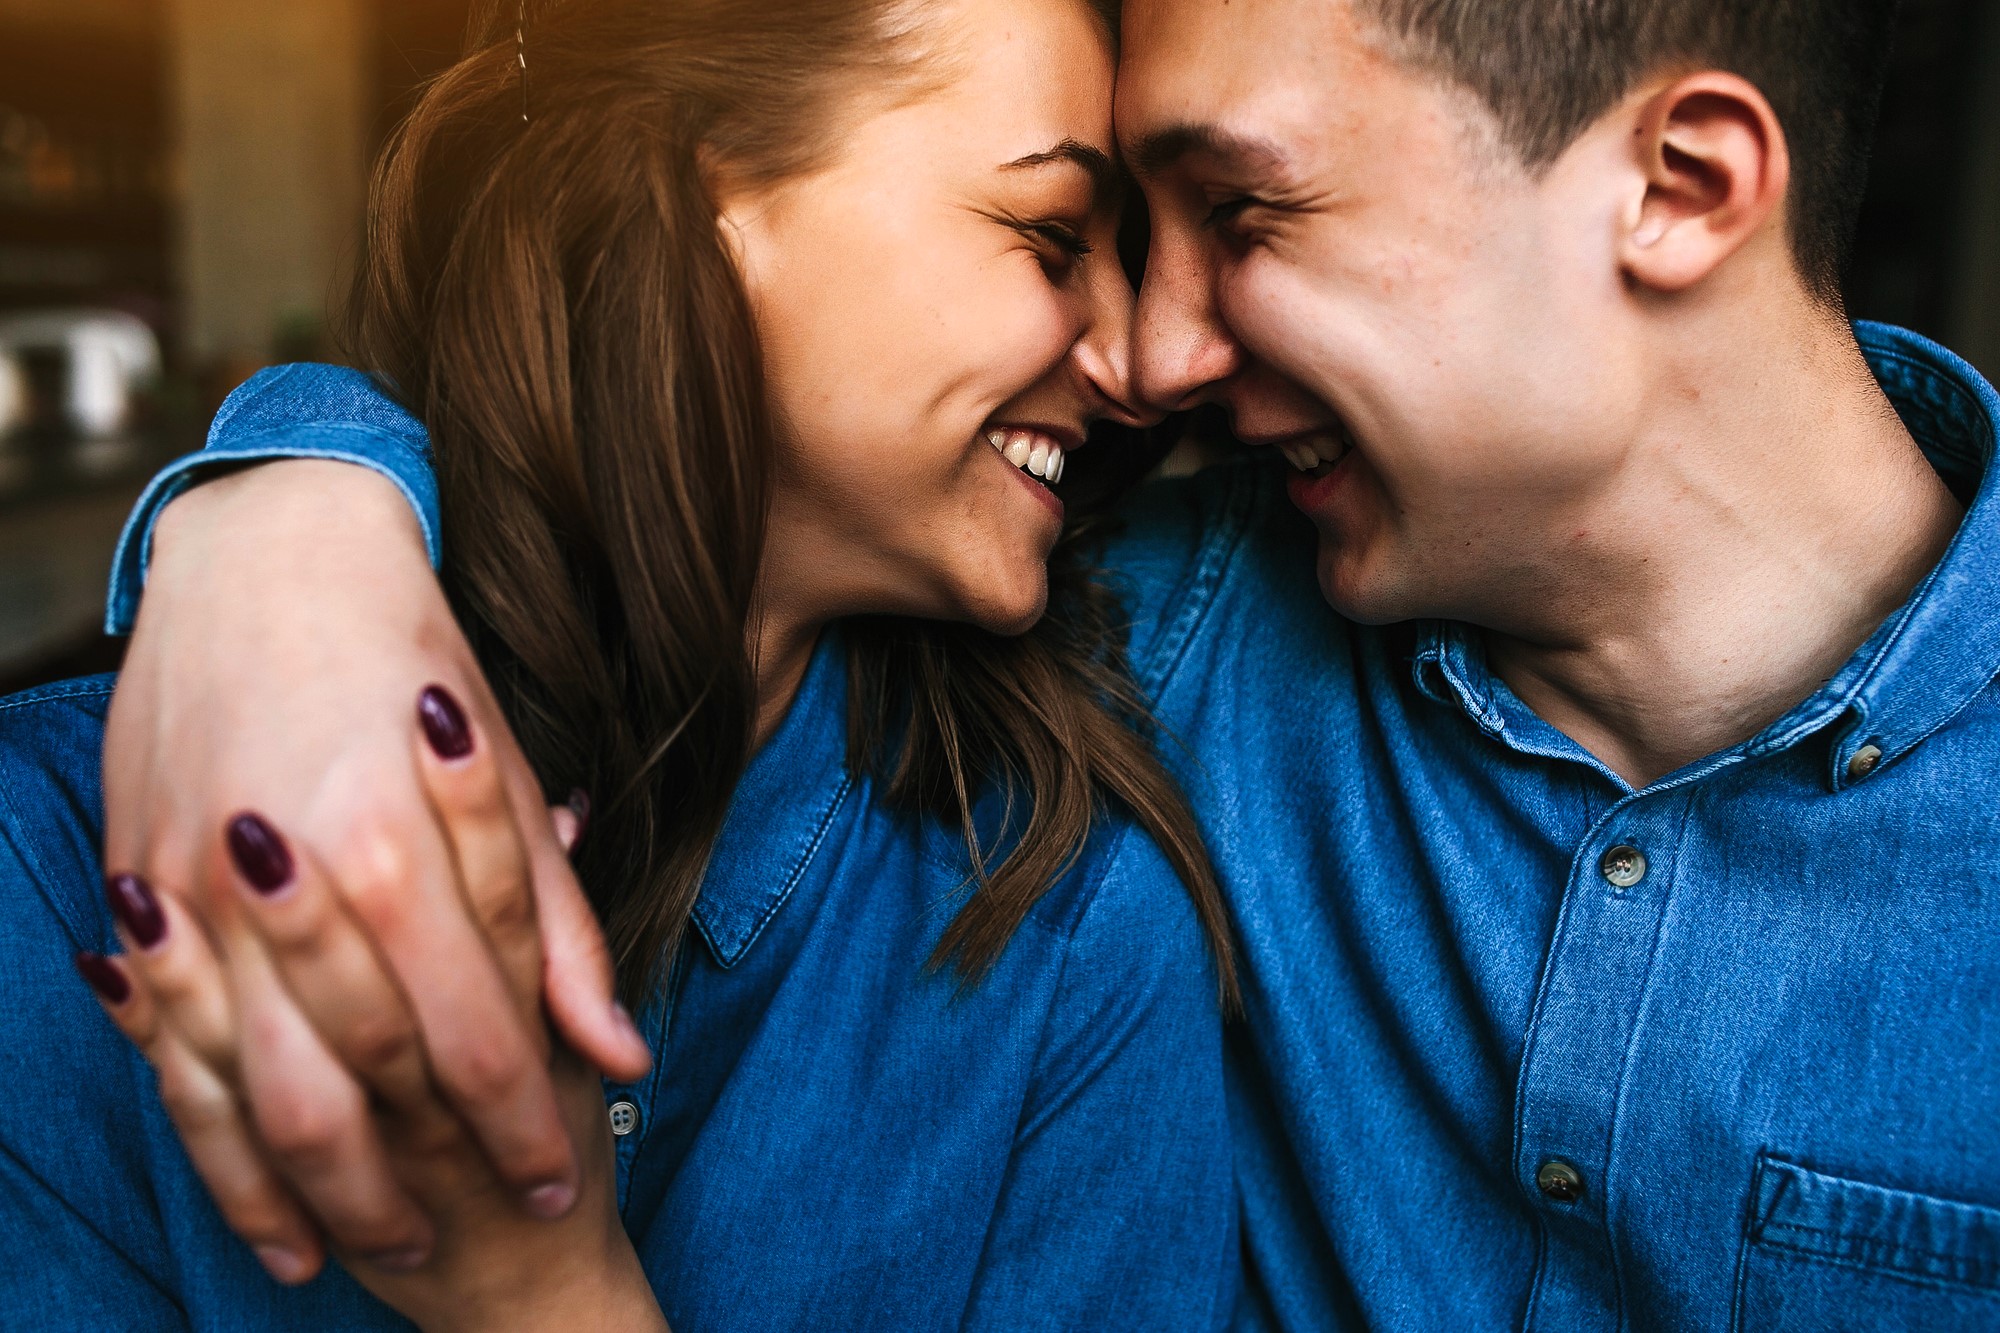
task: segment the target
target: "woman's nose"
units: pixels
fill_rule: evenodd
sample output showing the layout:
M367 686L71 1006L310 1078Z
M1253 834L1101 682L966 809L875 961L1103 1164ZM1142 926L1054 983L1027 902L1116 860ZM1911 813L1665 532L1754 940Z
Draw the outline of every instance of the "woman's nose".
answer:
M1091 321L1073 349L1073 359L1079 371L1104 404L1103 417L1129 426L1142 427L1156 424L1166 415L1145 405L1136 394L1134 381L1133 340L1137 299L1121 267L1115 263L1096 265L1090 287Z

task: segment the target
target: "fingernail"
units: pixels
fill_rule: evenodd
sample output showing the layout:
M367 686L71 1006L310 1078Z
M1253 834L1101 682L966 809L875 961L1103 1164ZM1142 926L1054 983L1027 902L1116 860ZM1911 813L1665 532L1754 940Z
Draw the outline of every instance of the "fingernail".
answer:
M577 819L577 831L576 836L579 841L588 827L592 807L588 793L580 787L572 790L566 803Z
M529 1211L535 1216L544 1220L556 1220L566 1215L576 1201L576 1192L573 1186L562 1182L550 1182L527 1190L524 1195L524 1201Z
M130 984L120 968L104 956L89 952L78 952L74 958L77 970L96 993L109 1004L120 1005L127 1001L131 994Z
M264 894L276 893L292 881L294 870L292 858L282 838L265 820L253 813L244 813L233 818L227 827L226 840L232 858L239 872L252 887Z
M297 1284L306 1280L310 1274L310 1267L304 1258L288 1248L276 1245L261 1245L254 1248L259 1260L271 1275L280 1282L289 1285Z
M614 1001L612 1006L615 1019L627 1036L634 1041L644 1045L644 1040L629 1010L620 1002Z
M447 760L463 759L474 749L472 737L464 712L453 696L441 686L433 684L425 688L420 695L417 708L419 720L429 745L440 758Z
M401 1273L411 1272L423 1265L429 1257L428 1248L420 1246L408 1246L370 1254L365 1257L371 1264L389 1271Z
M108 878L106 882L107 897L114 916L141 949L151 949L160 943L166 933L167 923L160 903L148 884L136 875L118 874Z

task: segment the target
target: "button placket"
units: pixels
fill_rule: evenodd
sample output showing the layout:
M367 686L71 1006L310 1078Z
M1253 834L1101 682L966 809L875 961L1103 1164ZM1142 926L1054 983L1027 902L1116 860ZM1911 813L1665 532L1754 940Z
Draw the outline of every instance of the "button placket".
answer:
M1620 1283L1604 1229L1605 1200L1617 1183L1609 1178L1607 1156L1619 1112L1618 1089L1647 988L1658 933L1674 883L1673 862L1692 787L1680 787L1628 797L1605 813L1577 844L1555 936L1551 939L1521 1067L1516 1163L1519 1178L1547 1237L1532 1296L1531 1326L1612 1330L1600 1321L1617 1306Z

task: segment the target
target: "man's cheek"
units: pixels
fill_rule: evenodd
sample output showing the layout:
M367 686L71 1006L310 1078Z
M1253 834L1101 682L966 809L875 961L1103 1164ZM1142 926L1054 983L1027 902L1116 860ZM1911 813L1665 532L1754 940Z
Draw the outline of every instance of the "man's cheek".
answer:
M1253 254L1222 271L1216 292L1218 312L1233 334L1254 357L1276 368L1288 368L1288 364L1300 360L1301 349L1318 342L1311 306L1300 284L1278 265Z

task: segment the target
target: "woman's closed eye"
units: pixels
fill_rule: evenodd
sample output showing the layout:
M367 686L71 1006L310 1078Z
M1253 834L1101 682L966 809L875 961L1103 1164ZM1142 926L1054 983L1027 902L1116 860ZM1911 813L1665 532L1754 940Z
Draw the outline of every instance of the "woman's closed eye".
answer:
M1066 278L1082 260L1094 252L1095 247L1073 223L1057 219L1010 220L1006 224L1031 242L1045 270L1053 280Z

